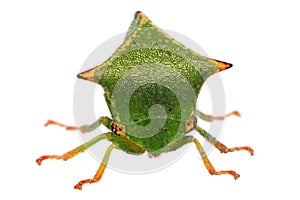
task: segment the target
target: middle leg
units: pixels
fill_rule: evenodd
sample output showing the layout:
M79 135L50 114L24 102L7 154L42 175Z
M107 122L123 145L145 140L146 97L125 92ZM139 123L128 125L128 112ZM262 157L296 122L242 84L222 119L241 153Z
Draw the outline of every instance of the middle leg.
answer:
M82 152L83 152L91 146L95 144L101 140L106 139L107 139L107 135L112 133L104 133L106 134L101 134L95 137L89 141L83 144L72 150L67 152L62 155L46 155L42 156L36 160L37 164L40 165L41 165L42 161L48 159L61 159L66 161L67 160L73 157Z
M239 147L235 147L229 148L225 145L220 142L214 137L204 130L198 126L197 125L196 129L198 133L204 137L207 141L213 145L218 149L219 149L221 153L226 153L236 151L245 150L249 152L251 156L255 153L254 152L252 148L247 146Z

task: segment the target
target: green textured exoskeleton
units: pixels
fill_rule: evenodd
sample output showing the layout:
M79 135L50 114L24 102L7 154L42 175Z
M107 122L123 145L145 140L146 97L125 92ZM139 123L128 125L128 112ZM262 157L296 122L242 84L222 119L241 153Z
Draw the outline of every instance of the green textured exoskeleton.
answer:
M107 164L110 153L114 147L128 153L139 154L146 152L153 156L157 156L164 152L173 151L188 143L194 142L203 159L205 165L211 174L232 174L235 179L240 176L233 171L216 171L209 161L200 143L192 136L186 134L191 131L195 130L222 152L226 153L237 150L248 150L252 156L253 150L249 147L240 147L228 148L217 140L204 130L197 126L196 115L205 121L221 120L230 115L240 115L237 111L230 113L223 117L217 117L206 115L196 109L196 101L204 81L211 75L231 67L231 64L204 57L189 49L169 36L157 27L141 12L137 12L125 38L124 42L109 59L99 66L79 74L79 78L95 82L104 88L104 95L112 117L101 117L94 124L78 127L68 126L49 120L46 125L55 124L65 127L69 130L79 130L83 132L90 132L102 124L111 131L98 136L86 143L60 156L54 155L40 157L37 161L39 165L44 159L53 158L66 160L76 155L102 139L106 139L112 142L106 153L100 166L94 178L81 181L74 188L81 189L83 184L99 181Z

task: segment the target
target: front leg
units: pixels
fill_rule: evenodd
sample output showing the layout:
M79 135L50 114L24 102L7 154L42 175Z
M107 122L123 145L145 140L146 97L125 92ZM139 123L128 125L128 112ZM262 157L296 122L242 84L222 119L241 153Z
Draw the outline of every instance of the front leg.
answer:
M205 166L209 172L210 174L214 175L229 174L233 176L236 180L239 176L240 175L231 170L223 171L225 170L220 171L216 171L215 169L209 160L202 146L197 139L192 136L185 136L168 145L167 146L165 150L163 151L151 153L151 155L158 156L160 153L174 151L186 144L193 142L195 143L197 149L200 154Z
M230 170L223 171L225 170L220 171L216 171L215 169L209 160L202 146L199 141L195 138L194 137L192 141L195 143L197 149L199 152L201 156L205 166L210 174L212 175L216 175L229 174L231 175L236 179L240 177L241 176L234 171Z
M111 144L106 151L106 152L98 169L96 173L92 179L87 179L79 181L74 187L76 189L82 190L82 185L86 184L87 183L94 183L98 182L101 178L107 165L109 158L110 155L113 148L116 148L116 146L115 144Z

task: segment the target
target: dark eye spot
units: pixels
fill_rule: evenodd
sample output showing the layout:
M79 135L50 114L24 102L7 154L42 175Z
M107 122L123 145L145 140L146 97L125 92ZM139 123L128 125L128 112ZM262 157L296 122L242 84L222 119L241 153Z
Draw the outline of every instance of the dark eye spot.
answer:
M167 128L164 127L162 130L165 132L167 131Z

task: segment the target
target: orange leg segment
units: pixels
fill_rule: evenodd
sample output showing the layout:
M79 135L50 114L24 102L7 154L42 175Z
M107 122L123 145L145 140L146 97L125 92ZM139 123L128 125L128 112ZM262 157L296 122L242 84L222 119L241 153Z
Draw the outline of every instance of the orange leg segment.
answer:
M254 154L254 150L250 147L246 146L240 147L236 147L228 148L223 144L218 141L216 141L215 146L216 148L220 150L221 153L226 153L236 151L245 150L249 152L252 157Z
M59 126L71 131L78 130L82 132L83 133L90 132L94 130L102 124L110 129L110 124L112 120L110 118L106 117L100 117L98 120L93 123L89 125L84 125L79 127L75 126L71 126L60 123L53 120L48 120L45 124L45 126L54 125Z
M40 165L41 165L42 161L48 159L61 159L66 161L67 160L73 157L89 148L89 147L93 145L101 140L106 138L106 134L102 134L95 137L89 141L68 152L62 155L46 155L42 156L36 160L37 164Z
M235 116L239 117L242 115L237 111L236 110L229 113L224 116L214 116L205 114L202 112L198 110L196 110L196 115L202 119L202 120L210 122L216 120L223 120L228 117L231 116Z
M226 153L236 151L245 150L249 152L251 156L254 154L254 150L250 147L246 146L238 147L229 148L224 145L211 135L201 128L200 127L196 127L196 129L208 142L212 144L222 153Z
M112 150L112 149L116 147L113 143L112 145L109 146L99 167L96 173L92 179L88 179L79 181L74 187L76 189L82 190L82 185L88 183L93 183L98 182L101 178L106 168L109 157Z
M215 175L229 174L231 175L236 179L240 177L241 176L234 171L230 170L223 171L225 170L220 171L216 171L209 160L202 146L199 141L195 138L193 138L193 142L195 143L196 147L199 152L201 156L205 166L210 174Z

